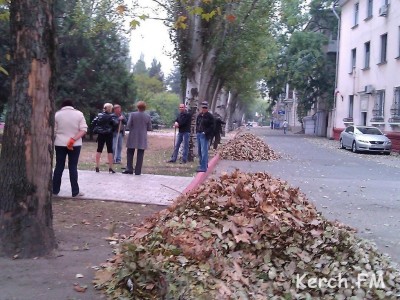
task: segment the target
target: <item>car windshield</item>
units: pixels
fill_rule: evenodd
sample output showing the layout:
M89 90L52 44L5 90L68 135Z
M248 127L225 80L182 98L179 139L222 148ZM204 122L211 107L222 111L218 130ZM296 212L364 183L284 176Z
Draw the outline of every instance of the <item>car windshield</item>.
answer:
M382 135L382 133L379 129L375 128L367 128L369 127L365 128L366 127L362 128L357 128L360 132L364 134L377 135Z

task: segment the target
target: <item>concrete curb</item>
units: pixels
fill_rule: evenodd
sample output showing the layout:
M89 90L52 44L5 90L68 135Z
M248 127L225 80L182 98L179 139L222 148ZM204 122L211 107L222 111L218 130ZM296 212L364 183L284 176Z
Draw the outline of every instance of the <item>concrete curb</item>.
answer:
M199 172L191 182L185 189L182 193L182 194L186 194L190 193L193 189L197 187L205 181L208 176L214 169L219 160L219 154L217 153L211 160L208 164L208 168L206 172Z

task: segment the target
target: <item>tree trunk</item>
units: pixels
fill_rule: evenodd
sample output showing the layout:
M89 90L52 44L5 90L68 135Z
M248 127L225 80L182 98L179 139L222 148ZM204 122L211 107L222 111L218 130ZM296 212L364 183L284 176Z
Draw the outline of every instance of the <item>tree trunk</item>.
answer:
M199 93L201 71L202 61L203 61L202 34L201 18L197 15L188 14L190 25L188 28L189 32L188 44L191 54L192 59L190 62L190 72L186 76L186 91L185 93L186 97L185 101L189 111L192 115L191 132L189 142L189 146L188 161L194 161L195 156L194 151L196 140L195 124L198 111ZM200 0L195 0L196 5L200 4Z
M12 0L10 8L10 25L12 41L12 55L13 65L11 76L12 87L8 113L4 133L0 163L0 188L1 192L0 201L0 240L1 254L6 256L33 257L49 254L56 246L52 222L51 188L53 152L54 120L55 71L56 59L56 42L53 12L54 4L52 0Z
M226 132L229 132L237 128L238 122L238 120L234 120L234 116L238 98L238 93L236 92L231 91L229 95L227 106L227 111L226 128ZM235 124L233 123L236 122Z
M220 94L222 86L222 80L220 79L218 79L215 85L214 90L214 91L211 104L211 109L214 114L216 111L218 99L218 97Z
M227 110L228 98L229 94L226 90L225 88L221 88L219 91L217 98L217 101L216 112L221 115L222 119L226 122L227 118Z

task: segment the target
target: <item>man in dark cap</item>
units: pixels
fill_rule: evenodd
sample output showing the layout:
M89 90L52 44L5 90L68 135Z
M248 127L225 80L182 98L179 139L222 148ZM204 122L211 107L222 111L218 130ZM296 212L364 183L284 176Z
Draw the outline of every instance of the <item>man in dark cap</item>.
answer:
M212 114L208 110L208 102L204 101L205 102L201 102L201 110L197 117L196 122L197 145L198 149L199 163L199 167L197 168L197 172L206 172L208 167L208 150L209 140L213 137L214 131L214 118Z

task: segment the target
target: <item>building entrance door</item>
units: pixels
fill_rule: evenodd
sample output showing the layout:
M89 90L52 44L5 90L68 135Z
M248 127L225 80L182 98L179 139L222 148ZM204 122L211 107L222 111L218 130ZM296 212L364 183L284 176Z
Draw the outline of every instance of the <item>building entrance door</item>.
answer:
M366 126L367 124L367 112L361 112L361 122L362 124L360 125Z

